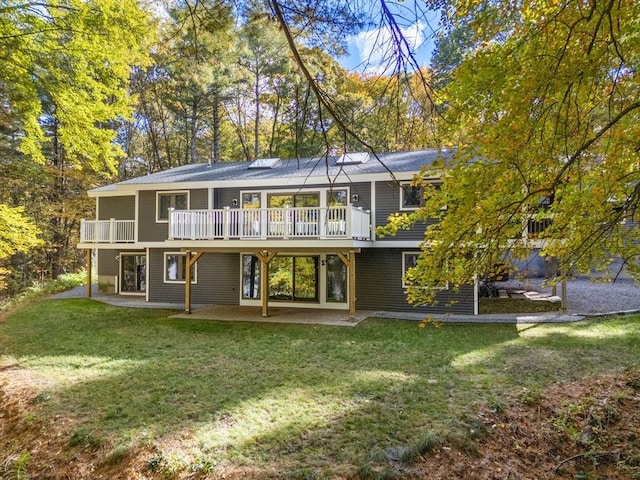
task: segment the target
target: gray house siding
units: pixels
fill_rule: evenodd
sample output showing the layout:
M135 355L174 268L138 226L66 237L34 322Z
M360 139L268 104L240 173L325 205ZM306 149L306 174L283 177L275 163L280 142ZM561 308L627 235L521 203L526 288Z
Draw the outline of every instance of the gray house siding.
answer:
M99 249L97 252L97 256L98 270L97 274L103 276L114 276L118 275L118 270L119 266L118 259L116 258L119 254L119 250L112 250Z
M375 225L379 227L387 224L389 215L400 212L400 186L394 182L389 181L387 182L376 182L376 200ZM427 224L423 222L418 223L412 229L404 231L399 231L394 237L384 237L384 241L391 240L406 241L410 240L421 241L424 239L424 232ZM410 211L405 212L410 214Z
M239 301L240 273L240 257L238 253L206 253L197 261L197 284L192 284L192 304L222 304L237 305ZM151 249L148 257L149 273L148 277L149 285L149 300L176 303L184 303L185 283L164 283L164 252L173 252L177 250Z
M98 199L98 213L97 220L108 220L112 218L119 220L135 220L135 196L123 196L121 197L106 197Z
M138 241L143 242L160 242L166 240L168 236L168 226L167 222L156 222L157 213L156 196L157 191L139 191L139 200ZM208 189L196 189L190 191L190 209L208 209ZM181 189L175 189L177 192Z
M438 302L435 306L421 307L414 307L407 303L405 295L406 291L402 286L402 249L363 249L361 253L356 256L356 286L357 296L356 305L357 309L370 310L399 311L433 313L474 314L474 297L473 286L465 286L458 291L444 290L437 295Z

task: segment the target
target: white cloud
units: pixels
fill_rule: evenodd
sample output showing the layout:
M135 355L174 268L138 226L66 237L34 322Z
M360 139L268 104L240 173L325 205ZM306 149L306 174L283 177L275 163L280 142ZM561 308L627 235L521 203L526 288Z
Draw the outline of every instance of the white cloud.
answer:
M390 31L387 27L383 27L368 31L362 32L353 38L351 43L355 50L352 54L357 58L360 64L357 70L363 70L370 73L382 73L387 67L389 61L397 47ZM421 21L419 21L411 25L401 28L401 32L408 44L411 52L416 52L425 42L425 31L427 24ZM406 47L402 46L404 52Z

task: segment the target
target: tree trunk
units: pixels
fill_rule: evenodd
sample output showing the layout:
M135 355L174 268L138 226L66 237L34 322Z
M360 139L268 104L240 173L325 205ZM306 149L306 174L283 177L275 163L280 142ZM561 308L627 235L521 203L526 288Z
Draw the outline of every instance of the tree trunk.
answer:
M197 163L197 151L196 147L198 118L198 100L194 98L191 108L190 136L189 143L190 163L194 164Z
M260 113L259 86L260 76L258 72L256 72L255 79L254 91L255 99L255 113L254 136L254 153L253 158L254 160L258 158L259 150L259 133Z
M213 132L212 157L212 161L216 163L220 162L220 117L219 113L220 103L219 91L216 89L213 94L212 118L213 122L212 126Z

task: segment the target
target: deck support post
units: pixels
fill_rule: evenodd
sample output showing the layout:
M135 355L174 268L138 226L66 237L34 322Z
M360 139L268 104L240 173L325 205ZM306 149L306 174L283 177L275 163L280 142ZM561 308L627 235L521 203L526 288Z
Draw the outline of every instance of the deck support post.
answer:
M266 250L261 251L256 251L255 254L259 259L261 263L260 280L260 292L262 304L262 317L268 317L268 299L269 295L268 288L268 279L269 275L268 268L269 263L277 254L277 252L269 252Z
M191 252L190 250L186 250L185 253L185 313L190 314L192 313L191 304L191 268L203 254L203 252Z
M337 255L348 268L348 293L349 315L350 319L354 320L356 311L356 292L355 253L352 249L348 255L337 251Z
M92 295L92 249L86 249L86 276L87 274L86 281L86 296L91 299Z

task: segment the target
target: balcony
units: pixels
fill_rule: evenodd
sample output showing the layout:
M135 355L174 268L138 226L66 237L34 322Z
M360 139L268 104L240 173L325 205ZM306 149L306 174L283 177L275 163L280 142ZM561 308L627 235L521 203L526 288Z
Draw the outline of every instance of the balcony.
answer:
M82 219L80 227L80 243L98 244L117 243L133 243L135 240L135 220L117 220L113 219L107 220L88 220Z
M263 240L268 239L336 239L371 240L371 225L370 212L349 205L332 207L307 207L244 209L186 210L171 210L169 214L169 240L216 240L245 239Z

